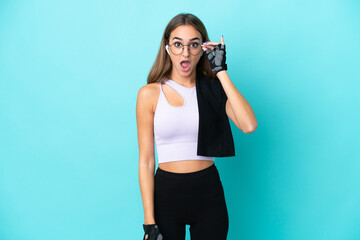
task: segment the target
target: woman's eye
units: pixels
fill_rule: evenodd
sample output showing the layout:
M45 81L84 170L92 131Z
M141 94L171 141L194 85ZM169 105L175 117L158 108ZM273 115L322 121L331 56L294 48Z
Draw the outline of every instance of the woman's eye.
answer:
M192 43L193 48L194 47L197 47L198 45L198 43Z
M176 42L173 44L177 47L181 46L181 43L177 42Z

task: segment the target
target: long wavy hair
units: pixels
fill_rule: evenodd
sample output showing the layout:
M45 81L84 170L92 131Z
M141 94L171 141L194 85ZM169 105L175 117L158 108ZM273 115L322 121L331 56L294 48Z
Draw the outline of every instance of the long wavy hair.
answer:
M207 31L204 25L200 19L194 15L189 13L180 13L170 20L166 27L162 37L160 47L155 61L148 75L147 79L147 83L160 82L165 78L163 77L168 78L171 72L172 67L172 63L170 57L167 53L165 47L169 42L170 35L172 31L176 28L181 25L190 25L194 27L201 34L202 42L209 42ZM209 78L216 78L216 75L212 71L208 60L204 53L197 64L196 69L197 74L201 73L205 76Z

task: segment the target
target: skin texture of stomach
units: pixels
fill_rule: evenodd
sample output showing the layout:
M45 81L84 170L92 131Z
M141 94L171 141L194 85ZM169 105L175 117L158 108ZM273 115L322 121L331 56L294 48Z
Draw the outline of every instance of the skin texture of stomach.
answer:
M159 168L166 171L170 172L181 173L188 173L192 172L199 171L208 167L209 167L214 164L214 161L208 160L184 160L180 161L160 163L159 164Z

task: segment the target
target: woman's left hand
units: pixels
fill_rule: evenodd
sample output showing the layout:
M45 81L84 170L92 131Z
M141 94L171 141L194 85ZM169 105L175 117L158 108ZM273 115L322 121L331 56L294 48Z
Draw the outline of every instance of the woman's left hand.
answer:
M218 42L205 42L201 45L204 52L206 54L213 72L215 75L219 72L225 70L227 70L227 64L225 63L226 59L225 43L224 42L223 36L221 36L221 44ZM213 55L213 51L215 52L215 56Z

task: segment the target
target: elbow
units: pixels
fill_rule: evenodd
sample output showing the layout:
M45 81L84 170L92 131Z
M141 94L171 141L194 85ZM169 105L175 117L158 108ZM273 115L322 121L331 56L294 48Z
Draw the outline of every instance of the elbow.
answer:
M140 157L139 160L139 165L140 167L144 167L154 169L155 167L155 157L151 156L152 157Z
M145 177L145 178L149 176L154 176L155 170L155 161L150 161L152 160L147 161L143 160L140 160L139 165L139 178L141 179ZM141 183L141 180L140 181Z
M247 128L245 129L247 130L242 131L246 134L247 134L251 133L255 131L257 127L257 123L254 125L252 125Z

